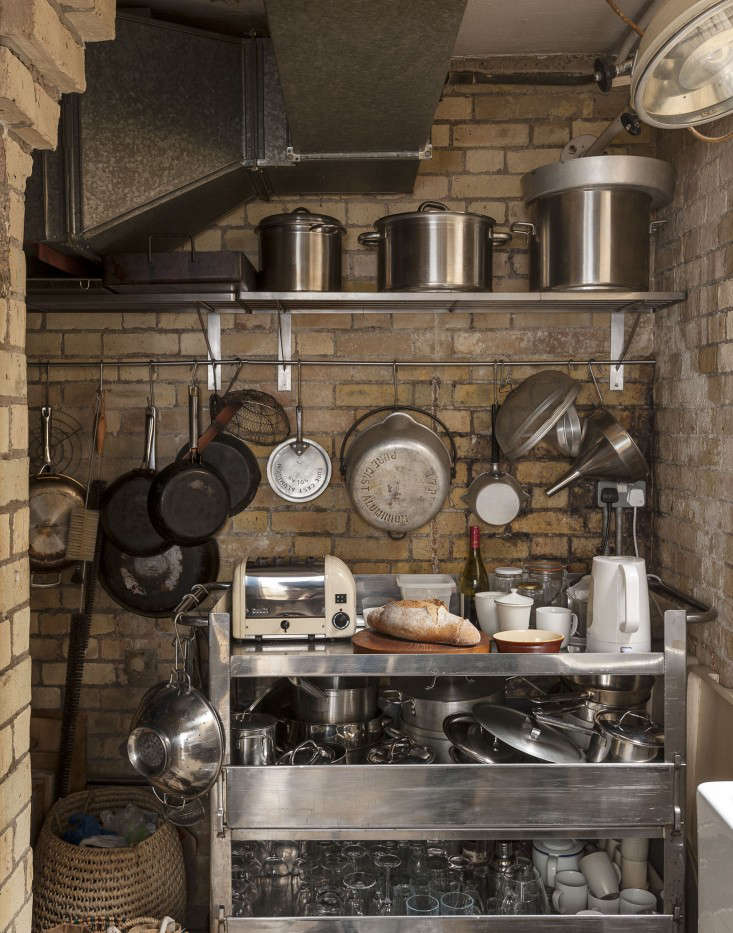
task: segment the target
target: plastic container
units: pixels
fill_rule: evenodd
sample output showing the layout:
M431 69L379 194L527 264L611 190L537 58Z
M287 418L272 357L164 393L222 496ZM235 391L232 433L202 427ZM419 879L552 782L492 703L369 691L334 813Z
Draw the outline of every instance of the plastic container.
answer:
M403 599L437 599L443 602L447 608L451 609L451 597L456 591L456 585L452 576L445 574L397 574L396 581Z

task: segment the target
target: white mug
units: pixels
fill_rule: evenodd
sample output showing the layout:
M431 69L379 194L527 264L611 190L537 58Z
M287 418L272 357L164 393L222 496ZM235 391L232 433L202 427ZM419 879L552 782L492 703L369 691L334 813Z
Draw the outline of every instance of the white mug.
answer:
M576 634L578 626L578 616L568 608L552 606L545 606L536 608L536 629L548 630L563 635L562 649L566 649L570 638Z
M622 887L625 889L638 889L647 890L649 886L648 883L648 864L646 860L630 859L622 856L621 868L622 872Z
M648 859L649 847L649 839L645 837L629 837L623 839L620 844L622 856L627 859L645 861Z
M529 629L531 609L534 601L531 597L526 597L518 594L513 590L508 594L503 594L495 599L498 629L500 631L511 631L523 629Z
M497 615L495 602L496 598L506 595L504 591L481 591L476 593L474 598L479 625L482 631L489 635L493 635L498 629Z
M622 890L620 897L620 914L628 914L655 913L657 905L656 896L649 891L635 888L631 888Z
M596 851L585 856L581 859L579 865L580 869L587 879L591 894L597 898L601 898L618 893L621 874L621 870L609 857L605 851Z
M579 871L579 859L583 849L583 843L573 839L542 839L533 841L532 856L533 864L540 874L545 885L554 888L556 875L562 871Z
M649 601L645 561L641 558L621 556L596 556L593 560L588 608L587 631L587 650L613 652L647 652L651 650L651 635Z
M552 896L552 903L555 910L561 914L574 914L587 907L588 899L588 886L584 875L578 871L564 870L557 873L555 880L555 889Z
M611 915L618 914L620 909L620 897L618 892L611 894L601 898L596 897L589 891L588 900L588 907L602 914Z

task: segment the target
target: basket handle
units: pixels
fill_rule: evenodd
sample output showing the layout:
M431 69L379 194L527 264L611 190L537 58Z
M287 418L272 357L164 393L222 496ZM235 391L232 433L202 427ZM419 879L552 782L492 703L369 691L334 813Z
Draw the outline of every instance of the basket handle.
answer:
M345 449L350 437L359 425L367 419L376 414L388 411L393 412L408 411L424 415L439 425L446 435L450 444L451 474L451 479L455 479L456 474L457 452L455 442L451 433L442 420L425 409L413 406L396 405L384 406L373 409L356 419L346 433L342 442L339 455L339 463L341 475L344 476L346 472Z

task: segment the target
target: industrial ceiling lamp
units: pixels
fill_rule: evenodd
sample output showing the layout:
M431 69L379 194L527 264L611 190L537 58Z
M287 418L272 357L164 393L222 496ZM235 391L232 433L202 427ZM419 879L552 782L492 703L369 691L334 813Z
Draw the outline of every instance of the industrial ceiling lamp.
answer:
M691 127L719 119L733 112L733 0L668 0L650 22L643 35L633 65L631 83L631 103L642 121L654 126L667 129Z

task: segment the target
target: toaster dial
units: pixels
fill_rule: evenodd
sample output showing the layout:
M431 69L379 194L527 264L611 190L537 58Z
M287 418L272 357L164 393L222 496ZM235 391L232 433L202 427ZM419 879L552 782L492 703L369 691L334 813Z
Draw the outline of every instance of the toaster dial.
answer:
M335 613L331 620L333 627L339 630L343 630L347 628L351 621L349 615L344 612L340 611Z

